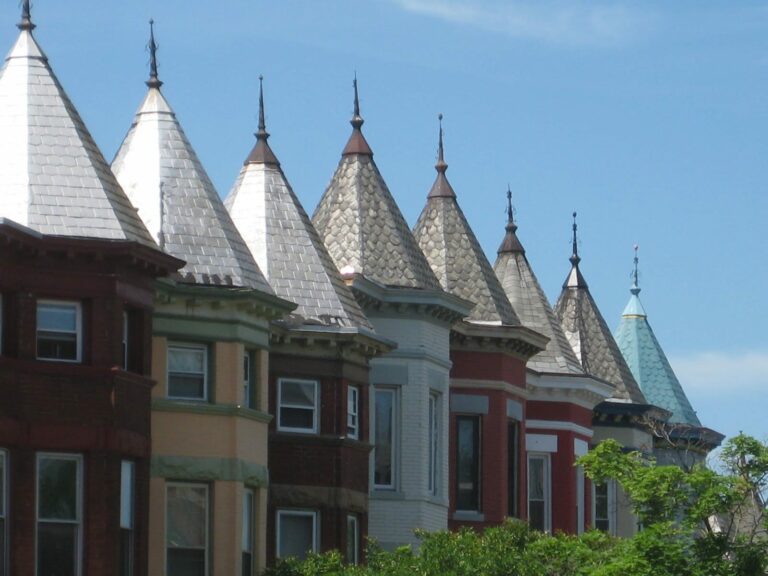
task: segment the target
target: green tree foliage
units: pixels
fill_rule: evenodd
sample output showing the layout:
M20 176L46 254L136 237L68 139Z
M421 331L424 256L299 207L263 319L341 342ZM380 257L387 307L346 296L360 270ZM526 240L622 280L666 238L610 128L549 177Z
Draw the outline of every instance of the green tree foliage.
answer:
M768 487L768 446L748 436L741 435L727 442L722 451L723 474L701 467L685 470L672 466L660 466L636 452L626 453L615 441L605 441L577 462L594 482L616 479L629 497L634 510L644 528L631 539L618 539L594 530L578 536L560 534L550 535L530 530L525 523L513 520L481 532L465 529L455 532L417 533L421 542L418 554L406 546L391 552L381 550L373 543L369 545L366 566L348 566L337 551L311 556L303 562L289 559L268 570L265 576L762 576L768 574L768 523L763 499Z

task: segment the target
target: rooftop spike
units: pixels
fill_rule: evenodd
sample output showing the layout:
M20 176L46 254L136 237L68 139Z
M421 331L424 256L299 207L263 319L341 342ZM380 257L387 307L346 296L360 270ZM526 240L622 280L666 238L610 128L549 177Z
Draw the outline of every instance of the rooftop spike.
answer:
M509 253L526 253L522 245L516 235L517 226L514 220L514 209L512 203L512 195L510 186L508 184L508 189L506 193L507 201L507 212L508 220L505 228L506 232L502 243L497 251L498 254Z
M357 77L355 72L353 81L354 95L354 107L353 116L350 122L353 128L353 131L342 153L343 156L349 155L360 154L372 156L373 152L362 134L361 130L364 120L360 114L360 112Z
M36 26L31 20L30 0L23 0L22 5L22 10L21 19L17 26L20 30L25 31L32 31Z
M148 48L150 52L150 75L149 80L146 81L146 85L150 88L156 88L158 89L162 86L163 82L159 80L156 54L158 47L155 40L154 33L154 19L149 19L150 29L150 38Z
M443 116L441 112L438 116L439 124L439 134L438 157L435 167L438 173L445 173L448 167L447 163L444 160L443 133L442 122Z
M578 254L577 229L577 224L576 222L577 212L574 211L572 214L573 219L572 232L573 230L572 249L572 255L570 258L571 263L575 266L579 266L580 258Z
M508 183L508 189L506 194L507 198L507 206L508 224L515 226L515 230L517 228L514 222L514 210L512 204L512 195L510 187Z
M452 198L456 197L455 193L452 188L445 175L448 165L444 160L443 133L442 123L443 115L438 114L439 126L438 158L435 167L438 174L436 179L428 195L428 198L434 198L439 197Z
M264 104L263 87L263 76L259 75L259 99L258 130L255 134L257 141L254 147L245 162L245 164L253 163L279 166L280 164L267 142L270 135L266 130Z
M633 261L634 265L632 276L633 282L630 291L633 295L637 296L641 290L639 286L638 280L639 276L638 269L638 261L639 263L638 252L639 247L637 243L634 246L634 257Z

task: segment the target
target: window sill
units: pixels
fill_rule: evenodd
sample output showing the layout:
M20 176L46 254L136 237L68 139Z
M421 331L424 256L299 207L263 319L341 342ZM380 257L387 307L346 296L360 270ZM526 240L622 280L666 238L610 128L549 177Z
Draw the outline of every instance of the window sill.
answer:
M485 517L483 513L472 511L455 511L452 519L457 521L480 522L485 522Z
M266 413L256 410L232 404L215 404L207 401L158 398L152 400L152 411L169 412L193 413L223 416L240 417L261 422L268 423L272 420L272 416Z

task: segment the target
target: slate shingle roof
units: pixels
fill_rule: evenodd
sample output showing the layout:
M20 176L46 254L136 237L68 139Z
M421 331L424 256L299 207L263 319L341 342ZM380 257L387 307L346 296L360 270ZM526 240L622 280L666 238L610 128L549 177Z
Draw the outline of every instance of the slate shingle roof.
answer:
M584 371L574 353L527 259L525 251L516 234L517 227L510 217L504 239L499 249L494 269L504 290L523 325L543 334L548 337L549 341L545 350L537 354L528 361L527 367L537 372L548 373L583 375Z
M476 304L468 318L471 321L488 322L519 326L520 321L459 205L455 193L445 175L448 166L443 159L442 131L441 127L438 162L436 166L437 176L413 232L416 239L444 290Z
M360 129L362 121L356 106L356 113L352 120L353 130L339 164L312 217L312 221L337 267L343 272L351 270L384 285L439 290L440 285L412 234L373 159L373 155Z
M648 402L672 412L669 423L679 423L694 426L702 426L672 368L651 327L638 296L640 289L633 285L631 298L624 311L618 328L615 333L617 343L630 369Z
M151 87L137 113L133 123L112 164L112 170L135 205L151 233L166 252L188 263L179 273L183 281L197 284L233 286L255 289L270 294L274 293L261 272L187 138L173 111L157 87Z
M50 66L47 58L28 29L23 29L5 62L0 78L0 215L45 234L135 241L157 248L133 207L111 172L108 165Z
M268 135L263 125L263 99L260 99L260 129L254 146L225 202L226 206L261 268L277 295L298 304L295 314L307 320L330 325L371 327L348 287L344 283L326 248L281 169L278 161L267 142Z
M646 400L630 370L591 294L578 267L579 259L575 252L571 259L572 267L554 309L554 313L561 325L565 335L586 373L606 381L614 386L612 398L645 405Z

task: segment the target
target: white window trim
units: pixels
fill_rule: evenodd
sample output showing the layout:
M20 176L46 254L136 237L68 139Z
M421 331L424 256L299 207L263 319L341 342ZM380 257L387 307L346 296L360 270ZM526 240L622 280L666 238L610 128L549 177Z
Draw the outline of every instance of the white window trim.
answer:
M38 452L36 456L35 477L35 574L38 573L37 559L38 555L38 527L41 522L74 525L78 526L77 535L77 548L75 560L75 574L79 576L82 572L83 532L83 519L82 515L83 503L83 458L81 454L46 452ZM65 521L58 519L45 519L40 517L39 473L40 469L40 461L44 458L75 461L77 465L76 500L76 521Z
M530 468L530 461L533 459L539 459L543 460L544 464L543 468L544 484L544 532L552 532L552 501L551 486L552 482L551 473L551 460L550 453L540 453L532 452L528 454L527 460L528 468ZM530 486L529 480L527 483L527 516L530 522L530 503L531 501ZM530 479L530 471L527 478Z
M180 400L196 402L206 402L209 398L209 380L208 376L209 368L209 355L208 346L204 344L183 342L175 342L168 342L166 357L166 393L168 398L174 400ZM173 396L170 392L170 363L168 359L170 356L170 350L173 349L184 349L198 350L203 352L203 397L179 396ZM190 374L198 374L195 372L183 372Z
M427 490L432 495L437 495L439 491L440 451L440 396L437 392L431 391L429 395L428 403L429 407L428 413L432 416L428 423L428 483Z
M347 437L354 439L359 439L360 419L360 391L358 387L349 385L347 391ZM353 402L354 411L351 410L350 401L350 394L353 394L354 398L354 404ZM350 416L354 416L354 427L350 427L349 422ZM350 428L354 429L350 432Z
M281 544L280 540L281 528L281 518L284 516L293 516L308 517L312 518L312 552L318 552L319 548L319 536L318 532L319 526L318 517L319 515L317 510L295 509L278 509L276 523L276 558L281 558Z
M400 453L399 444L400 436L398 423L400 414L399 399L399 389L395 387L381 387L377 386L374 388L373 401L372 422L373 437L369 441L374 445L373 456L374 454L372 476L373 490L392 491L397 490L399 474L399 457ZM376 420L375 397L378 392L390 393L392 396L393 411L391 429L392 427L392 448L390 460L392 473L391 483L387 484L375 484L375 460Z
M64 300L48 299L38 299L36 303L35 350L37 360L48 362L82 363L82 339L83 334L82 325L82 306L81 302ZM37 322L37 309L41 304L60 305L71 305L75 307L76 315L76 359L70 359L46 358L37 356L37 345L38 335L40 328ZM72 333L67 331L48 330L51 332Z
M354 540L354 552L352 560L351 558L351 563L358 566L360 559L359 560L360 526L357 515L349 514L347 517L347 539L350 539L350 524L354 525L352 532ZM349 542L347 542L347 547L349 547Z
M294 378L278 378L278 384L277 407L277 430L284 432L290 432L308 434L318 434L319 410L319 396L320 388L319 381ZM282 386L284 382L288 382L304 384L312 384L314 389L313 408L313 420L311 428L304 428L284 426L282 423L282 407L309 410L309 408L305 406L286 404L282 403L281 398Z
M252 393L251 388L253 363L251 353L248 349L244 349L243 356L243 379L242 383L243 401L242 406L250 409L251 405L250 399Z
M607 495L607 511L608 529L607 534L615 536L617 529L617 487L615 479L606 479L605 482L608 488ZM597 529L596 522L597 522L596 513L596 491L597 485L593 480L592 485L592 522L593 528Z
M166 482L165 495L165 511L166 529L163 536L164 554L164 570L167 570L168 564L168 553L167 526L168 518L167 514L168 510L168 494L169 488L176 487L186 487L203 488L205 491L205 500L206 504L205 517L205 541L204 556L205 576L209 575L211 541L210 524L211 506L210 487L207 483L187 482Z

